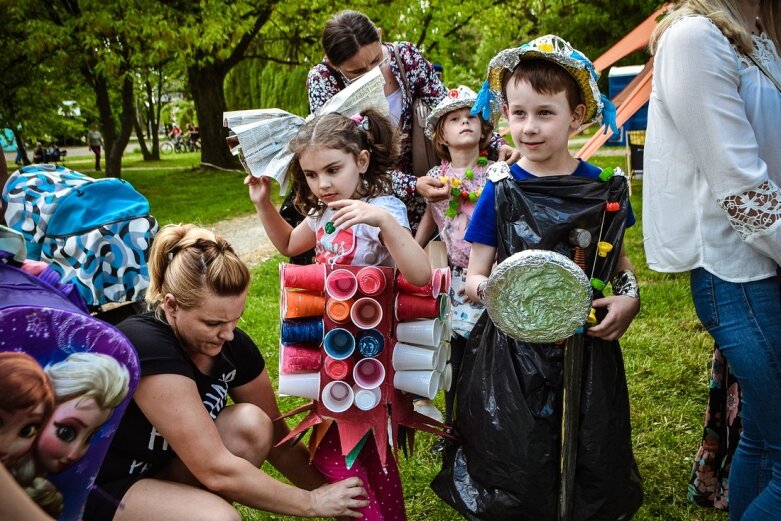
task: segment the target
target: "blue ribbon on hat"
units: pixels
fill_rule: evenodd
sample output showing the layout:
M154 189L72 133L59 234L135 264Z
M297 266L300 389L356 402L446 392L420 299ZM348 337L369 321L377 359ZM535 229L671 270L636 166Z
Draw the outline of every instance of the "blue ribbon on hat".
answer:
M616 122L617 114L617 110L615 106L604 94L600 94L603 105L603 109L602 114L604 126L604 133L607 133L608 126L612 130L614 134L618 134L617 121Z
M471 115L476 116L481 116L484 121L490 121L492 114L492 106L495 102L495 97L490 87L489 81L485 80L478 94L470 112Z
M594 81L598 81L599 76L590 60L577 50L573 50L570 57L576 59L584 64L585 68L588 70Z

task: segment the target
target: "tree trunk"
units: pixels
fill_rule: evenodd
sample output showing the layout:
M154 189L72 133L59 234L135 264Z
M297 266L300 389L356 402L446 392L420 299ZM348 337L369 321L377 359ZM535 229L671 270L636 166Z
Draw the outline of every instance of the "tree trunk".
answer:
M142 128L138 117L134 117L134 129L136 133L138 140L139 145L144 161L152 161L153 159L152 154L147 147Z
M18 125L13 125L12 131L14 135L17 145L18 149L21 153L21 157L23 166L31 165L31 161L29 159L26 148L24 145L24 138L20 130L17 129Z
M201 151L201 163L225 168L238 168L238 162L231 154L226 142L227 130L223 125L223 113L226 109L226 105L223 84L226 73L224 65L218 64L192 65L188 70L188 81L190 92L193 98L200 129Z
M106 164L106 173L107 177L114 177L121 178L121 163L123 155L129 141L133 129L133 125L136 120L133 80L129 75L122 79L121 97L120 130L113 143L110 150L107 151Z

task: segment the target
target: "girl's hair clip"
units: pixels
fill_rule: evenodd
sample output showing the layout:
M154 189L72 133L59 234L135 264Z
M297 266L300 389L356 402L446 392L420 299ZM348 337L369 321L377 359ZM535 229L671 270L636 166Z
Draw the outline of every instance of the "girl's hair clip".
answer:
M368 117L364 116L358 113L349 118L359 127L365 131L369 131L369 122Z

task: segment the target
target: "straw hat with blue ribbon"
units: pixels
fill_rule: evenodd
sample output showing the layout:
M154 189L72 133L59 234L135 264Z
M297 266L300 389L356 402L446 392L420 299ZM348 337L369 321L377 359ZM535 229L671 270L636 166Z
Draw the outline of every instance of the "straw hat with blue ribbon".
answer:
M564 40L556 35L545 35L516 48L506 49L498 53L491 61L488 67L487 78L478 94L472 109L472 114L481 116L486 120L499 115L504 101L502 97L502 87L506 74L511 73L523 60L534 59L542 59L550 61L562 67L572 75L580 88L586 109L583 122L588 123L602 119L606 129L610 127L616 133L616 109L606 97L600 93L597 84L599 76L590 60Z

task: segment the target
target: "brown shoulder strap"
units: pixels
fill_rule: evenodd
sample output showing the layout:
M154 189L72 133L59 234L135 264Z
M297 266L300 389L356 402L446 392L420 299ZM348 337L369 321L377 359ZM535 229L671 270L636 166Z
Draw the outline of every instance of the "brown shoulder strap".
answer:
M393 50L401 75L405 90L409 99L412 100L412 95L406 74L404 66L398 51L398 44L394 42L393 46Z

